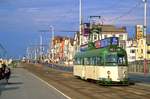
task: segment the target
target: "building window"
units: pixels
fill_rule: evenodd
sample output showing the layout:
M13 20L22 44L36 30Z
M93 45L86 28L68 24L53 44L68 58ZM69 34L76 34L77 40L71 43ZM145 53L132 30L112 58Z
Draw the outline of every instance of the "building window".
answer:
M133 56L130 58L134 59L137 57Z
M94 37L94 41L97 40L97 35L95 33Z
M112 37L116 37L113 33Z
M104 38L107 38L107 35L104 35Z
M123 35L119 35L119 39L122 40L123 40Z
M143 40L141 40L141 44L143 45Z
M141 49L141 53L143 53L143 49Z
M130 53L135 53L135 50L130 50Z
M122 44L119 45L121 46L119 47L124 48L124 45Z
M148 53L146 54L150 54L150 50L146 52Z

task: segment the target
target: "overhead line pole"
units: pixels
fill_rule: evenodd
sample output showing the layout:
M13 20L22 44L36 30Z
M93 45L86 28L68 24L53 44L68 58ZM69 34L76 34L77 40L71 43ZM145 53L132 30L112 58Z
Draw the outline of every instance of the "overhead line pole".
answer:
M147 26L147 0L143 0L144 4L144 35L146 38Z
M82 0L79 0L79 28L80 40L80 45L82 45Z
M144 34L145 44L144 49L145 53L144 58L144 75L146 78L147 66L147 36L146 38L147 34L146 31L147 33L147 0L143 0L144 4Z

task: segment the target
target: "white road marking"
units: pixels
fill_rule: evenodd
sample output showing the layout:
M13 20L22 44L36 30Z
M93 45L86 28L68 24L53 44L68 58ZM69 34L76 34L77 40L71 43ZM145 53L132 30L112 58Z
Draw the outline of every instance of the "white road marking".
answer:
M49 87L54 89L58 92L64 96L68 99L72 99L72 98L66 95L62 92L60 91L56 88L47 82L35 75L36 74L30 73L30 75L31 75L37 79L44 83Z

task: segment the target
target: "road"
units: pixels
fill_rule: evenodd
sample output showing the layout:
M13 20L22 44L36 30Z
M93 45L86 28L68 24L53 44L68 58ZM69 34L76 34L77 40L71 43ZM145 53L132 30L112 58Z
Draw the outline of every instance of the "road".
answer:
M64 94L62 93L57 91L57 89L51 87L54 87L50 85L49 85L43 81L38 78L37 77L26 70L22 68L15 68L17 69L13 69L13 73L9 82L9 84L5 84L5 81L0 81L0 99L66 99L68 98L61 94Z
M71 74L73 73L66 72L60 71L62 70L57 70L46 67L42 65L36 64L24 64L25 68L31 72L38 76L49 83L56 87L63 92L69 96L73 99L150 99L150 86L136 85L138 84L127 86L101 86L95 83L89 82L79 79L78 79Z
M129 73L129 77L130 81L134 82L138 85L140 85L150 87L150 73L147 73L145 76L144 73Z
M117 99L150 99L150 85L149 87L141 85L121 86L101 86L95 83L89 82L79 79L78 79L71 74L73 73L68 72L64 72L60 70L56 70L39 64L32 65L34 64L21 64L19 65L24 67L22 68L16 68L13 70L13 74L11 78L10 83L9 85L4 84L4 80L0 87L1 91L0 92L0 99L68 99ZM54 86L55 88L51 87Z
M144 73L129 73L129 79L133 81L135 81L139 83L145 83L150 84L150 73L147 73L145 76Z

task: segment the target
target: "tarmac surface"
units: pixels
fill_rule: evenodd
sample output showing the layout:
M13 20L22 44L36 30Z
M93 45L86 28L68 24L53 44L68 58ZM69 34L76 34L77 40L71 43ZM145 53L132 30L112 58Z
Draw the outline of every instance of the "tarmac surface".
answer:
M101 86L97 84L92 82L88 82L77 78L73 76L71 72L65 72L58 70L53 69L46 66L41 65L37 64L36 65L30 64L24 64L25 67L24 68L33 73L48 83L52 85L56 88L62 92L66 95L72 98L73 99L150 99L150 86L146 86L135 84L136 85L124 86Z
M37 77L33 74L26 70L22 68L14 68L16 69L12 69L13 74L12 75L10 79L8 84L7 85L5 80L1 80L0 83L0 99L69 99L63 95L63 94L59 92L52 86L46 83Z

